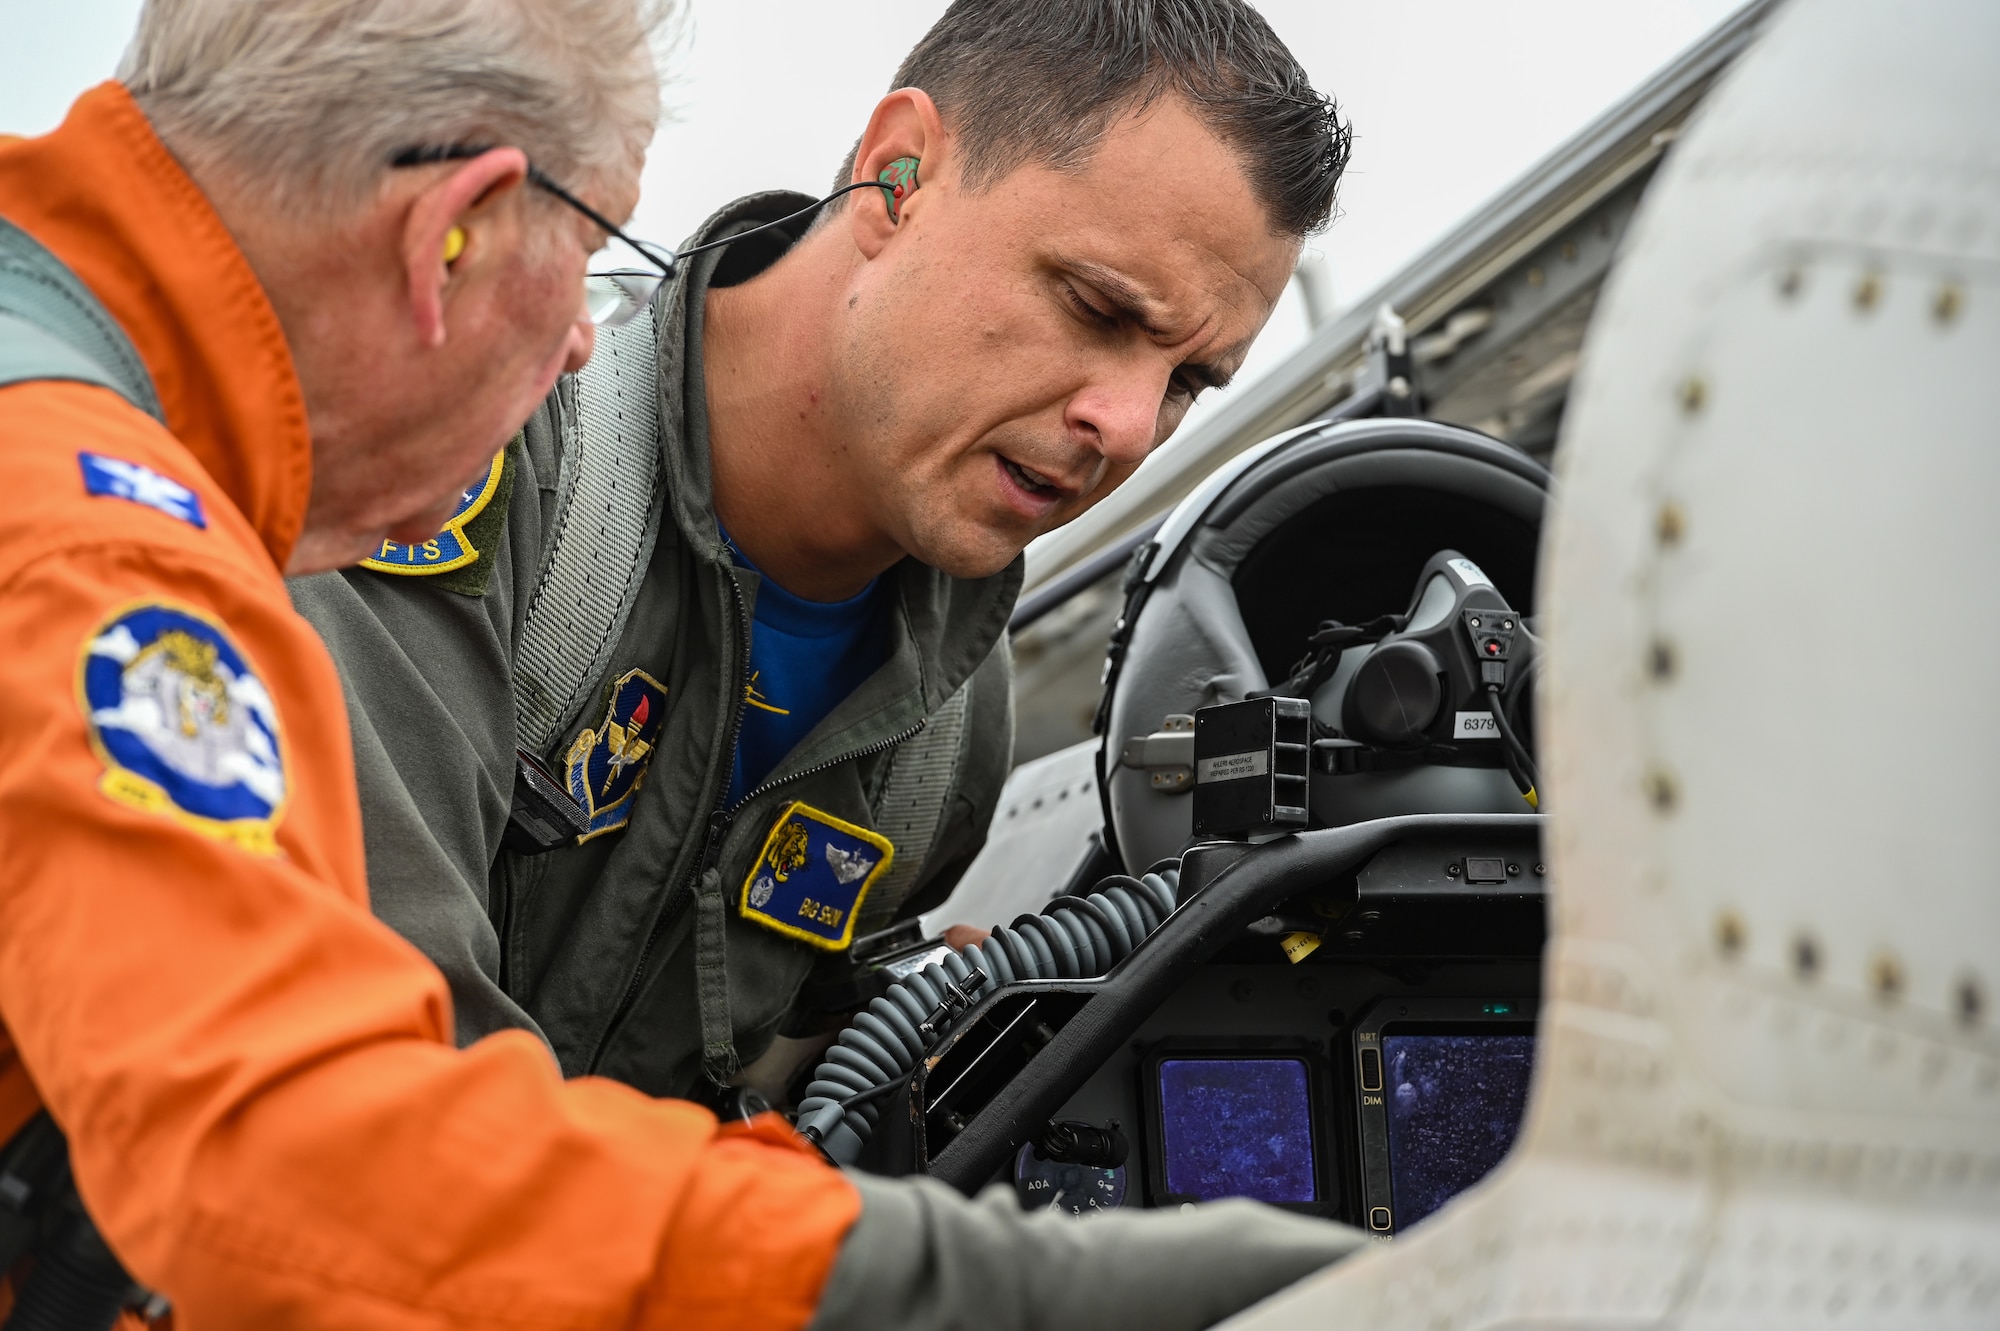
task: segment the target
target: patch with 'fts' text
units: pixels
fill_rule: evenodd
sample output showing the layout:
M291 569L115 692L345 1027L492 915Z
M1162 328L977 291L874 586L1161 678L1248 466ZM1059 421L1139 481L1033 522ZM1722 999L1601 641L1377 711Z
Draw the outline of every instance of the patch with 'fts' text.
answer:
M375 555L360 561L360 566L379 573L408 576L435 576L468 567L480 560L482 553L469 529L501 494L507 473L505 448L492 461L481 480L465 490L451 518L437 535L426 541L403 544L384 539Z

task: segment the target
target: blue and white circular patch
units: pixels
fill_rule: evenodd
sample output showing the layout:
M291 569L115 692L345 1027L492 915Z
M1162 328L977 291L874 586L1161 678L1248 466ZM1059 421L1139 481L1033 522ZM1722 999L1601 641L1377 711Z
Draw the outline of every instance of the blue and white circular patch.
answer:
M261 853L275 853L274 829L285 803L287 786L274 704L242 653L220 625L189 609L151 602L119 611L86 641L79 667L79 688L94 747L107 766L99 788L110 798Z

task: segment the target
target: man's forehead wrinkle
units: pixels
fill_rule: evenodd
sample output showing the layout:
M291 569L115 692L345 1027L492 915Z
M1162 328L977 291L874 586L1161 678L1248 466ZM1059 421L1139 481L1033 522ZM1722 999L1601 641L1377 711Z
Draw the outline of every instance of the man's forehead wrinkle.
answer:
M1187 261L1161 264L1164 281L1150 281L1114 263L1056 254L1056 263L1091 285L1155 339L1170 345L1185 345L1221 331L1231 314L1243 316L1260 326L1271 304L1254 282L1202 248ZM1189 276L1187 270L1203 268L1211 271ZM1260 303L1265 308L1261 314L1252 307Z
M1147 290L1141 281L1105 264L1083 259L1059 258L1059 262L1098 289L1118 306L1121 312L1138 323L1154 336L1182 340L1168 324L1171 318L1168 301Z
M1197 322L1185 331L1161 326L1167 301L1150 295L1138 281L1109 266L1088 261L1077 261L1064 264L1116 303L1153 338L1167 347L1187 349L1178 364L1212 389L1226 386L1239 370L1255 334L1269 313L1269 304L1258 287L1225 264L1222 270L1235 280L1222 282L1218 291L1197 282L1182 285L1202 306ZM1233 313L1250 326L1239 331L1228 326L1233 321L1226 316ZM1217 348L1216 340L1234 333L1234 340ZM1263 305L1262 312L1250 307Z

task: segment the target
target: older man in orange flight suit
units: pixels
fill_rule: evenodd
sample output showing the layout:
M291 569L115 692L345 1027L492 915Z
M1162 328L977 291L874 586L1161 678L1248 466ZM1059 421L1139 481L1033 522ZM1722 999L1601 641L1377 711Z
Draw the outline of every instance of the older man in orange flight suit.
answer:
M1205 1325L1346 1251L1349 1232L1229 1202L1205 1224L1178 1215L1044 1224L928 1186L849 1179L826 1167L776 1117L724 1129L708 1112L593 1078L565 1082L542 1044L515 1031L455 1051L447 990L437 970L370 915L341 681L281 580L438 530L462 488L591 342L581 281L598 226L559 201L554 177L612 218L629 210L658 98L641 5L627 0L149 0L122 78L84 96L55 134L1 148L0 395L0 1138L5 1143L45 1107L67 1135L80 1197L131 1275L170 1298L182 1325L421 1327L476 1322L561 1326L771 1327ZM468 149L391 167L401 149L436 142ZM5 305L26 290L40 320Z
M439 336L411 335L410 362L377 385L393 396L397 372L431 394L466 381L477 351L539 361L486 425L397 438L431 492L378 501L354 468L371 463L357 427L344 456L316 440L330 367L311 341L312 302L372 315L368 278L321 295L280 284L348 257L289 253L242 195L227 222L118 84L85 95L56 134L0 149L0 213L77 275L129 338L156 389L165 427L102 387L48 380L0 388L0 736L0 1022L0 1141L46 1104L67 1132L80 1189L107 1238L139 1279L170 1294L187 1323L415 1325L453 1317L546 1323L798 1326L808 1317L859 1200L779 1123L730 1133L705 1112L596 1080L564 1084L543 1047L521 1034L454 1052L446 989L435 969L369 914L342 687L317 637L291 610L280 573L374 539L375 524L435 528L424 507L451 497L565 368L581 364L589 336L575 329L590 227L529 194L520 152L410 172L362 210L350 235L389 234L443 305ZM522 284L566 289L537 319L505 322ZM604 204L630 206L635 160Z

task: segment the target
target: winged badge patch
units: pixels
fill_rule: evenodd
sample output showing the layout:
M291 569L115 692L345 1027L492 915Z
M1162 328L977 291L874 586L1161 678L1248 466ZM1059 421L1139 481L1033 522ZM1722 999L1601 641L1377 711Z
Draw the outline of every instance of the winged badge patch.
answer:
M642 783L666 718L667 688L643 671L635 669L618 678L612 686L603 722L598 728L581 731L568 753L565 778L570 793L589 814L589 827L579 840L587 840L622 827L630 820L632 803Z

